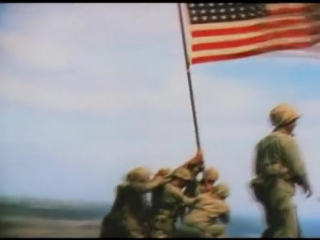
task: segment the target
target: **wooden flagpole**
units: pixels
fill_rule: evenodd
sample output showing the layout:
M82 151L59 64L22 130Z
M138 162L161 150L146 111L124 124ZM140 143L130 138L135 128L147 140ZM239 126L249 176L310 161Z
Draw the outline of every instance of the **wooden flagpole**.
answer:
M188 81L189 93L191 105L193 120L194 127L196 140L197 148L199 151L201 148L200 139L199 135L199 131L197 119L195 104L194 98L193 89L191 78L190 69L190 64L187 51L186 41L184 25L183 20L181 5L181 3L177 3L178 5L179 17L181 32L183 45L185 61L185 64L187 76Z

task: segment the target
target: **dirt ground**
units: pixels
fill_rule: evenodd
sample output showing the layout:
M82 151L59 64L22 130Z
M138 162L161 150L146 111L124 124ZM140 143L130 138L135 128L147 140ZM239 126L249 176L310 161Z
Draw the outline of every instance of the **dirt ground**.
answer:
M27 217L2 217L2 226L1 237L35 237L53 238L60 237L58 238L66 237L73 238L71 237L85 238L94 237L98 237L99 233L99 227L100 221L92 220L88 221L80 220L61 220L47 219Z

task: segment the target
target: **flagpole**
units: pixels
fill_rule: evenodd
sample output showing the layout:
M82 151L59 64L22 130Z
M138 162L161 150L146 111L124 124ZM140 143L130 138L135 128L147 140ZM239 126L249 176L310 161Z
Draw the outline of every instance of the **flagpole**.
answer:
M199 151L201 148L200 141L198 124L197 119L195 104L194 98L193 89L191 78L190 69L190 64L187 51L186 40L184 27L182 13L181 5L179 2L178 5L179 17L181 32L183 45L185 61L185 64L187 76L188 81L189 93L191 105L193 120L194 127L196 140L197 148Z

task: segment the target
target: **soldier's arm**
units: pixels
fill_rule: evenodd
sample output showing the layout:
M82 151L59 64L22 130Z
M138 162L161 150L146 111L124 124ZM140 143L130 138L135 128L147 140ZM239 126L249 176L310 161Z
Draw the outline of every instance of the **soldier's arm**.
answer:
M190 184L189 182L184 192L185 195L189 197L194 197L196 196L196 192L198 184L198 182L195 178L194 180L190 181Z
M196 198L192 198L185 196L183 192L180 189L172 187L171 189L170 187L170 191L171 193L174 197L176 199L181 203L187 206L190 206L196 203L198 199Z
M136 191L140 193L146 193L150 192L154 189L164 184L169 181L169 179L163 178L155 178L150 181L145 183L141 183L137 182L133 183L130 184L132 188Z
M230 221L230 213L228 212L229 213L222 214L220 217L221 221L225 224L229 223Z
M290 136L286 136L281 139L281 144L283 147L284 160L289 171L294 179L299 181L300 179L305 177L307 173L306 172L305 164L300 152L298 148L298 146L294 138Z
M253 160L252 168L253 174L254 176L258 174L259 170L258 169L258 144L255 148L255 154Z
M226 202L222 200L218 200L220 201L217 201L217 205L216 208L217 214L221 216L222 215L229 214L230 210L230 208Z
M224 224L227 224L230 220L230 209L228 205L225 201L218 199L217 198L214 202L214 211L212 212L212 216L213 218L217 218L221 220Z
M185 168L189 170L194 180L196 178L197 174L203 170L203 156L201 151L198 151L196 155L188 161L178 168Z

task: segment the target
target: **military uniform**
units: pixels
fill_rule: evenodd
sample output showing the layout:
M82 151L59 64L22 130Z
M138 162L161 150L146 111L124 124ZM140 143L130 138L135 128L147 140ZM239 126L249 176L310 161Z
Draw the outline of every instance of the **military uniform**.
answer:
M185 191L185 194L190 197L194 197L202 193L204 193L210 191L213 185L219 178L219 174L218 170L212 167L207 169L204 172L203 179L199 181L195 178L193 178L191 182L188 185ZM211 185L209 189L207 185L208 181Z
M226 229L226 225L228 222L230 209L228 205L224 200L229 194L229 187L225 184L221 183L214 187L212 191L200 194L199 196L199 200L195 206L191 210L184 220L184 229L188 229L193 232L198 231L199 235L198 237L216 238L225 236Z
M306 176L307 176L304 162L301 157L297 144L293 136L288 133L284 128L287 124L294 123L299 117L298 113L289 105L285 104L281 104L272 110L270 114L271 122L275 126L275 130L260 141L256 147L256 155L254 164L256 177L250 183L257 201L263 205L265 213L266 223L268 227L261 236L267 238L289 237L294 238L299 237L298 225L296 217L295 208L292 199L295 192L295 184L298 184L308 191L310 188Z
M152 216L154 216L159 208L160 206L161 200L161 196L163 191L164 185L162 185L152 190L151 195L151 208ZM161 168L157 173L155 176L161 176L166 177L170 175L171 175L172 171L170 168Z
M163 187L161 194L159 194L159 201L155 210L152 222L152 229L151 238L166 238L171 237L175 229L175 224L177 219L179 207L182 205L186 206L190 206L196 203L197 199L188 197L184 195L181 189L177 187L170 183L166 183ZM185 180L190 180L191 178L190 172L184 168L178 168L173 172L172 177L174 177Z
M150 172L144 168L136 168L127 175L127 180L125 183L118 185L115 201L109 214L104 219L102 225L100 237L107 238L119 237L132 238L142 238L147 236L149 229L148 223L150 220L150 207L147 202L144 194L151 191L155 188L165 183L169 180L167 179L159 177L150 181Z

